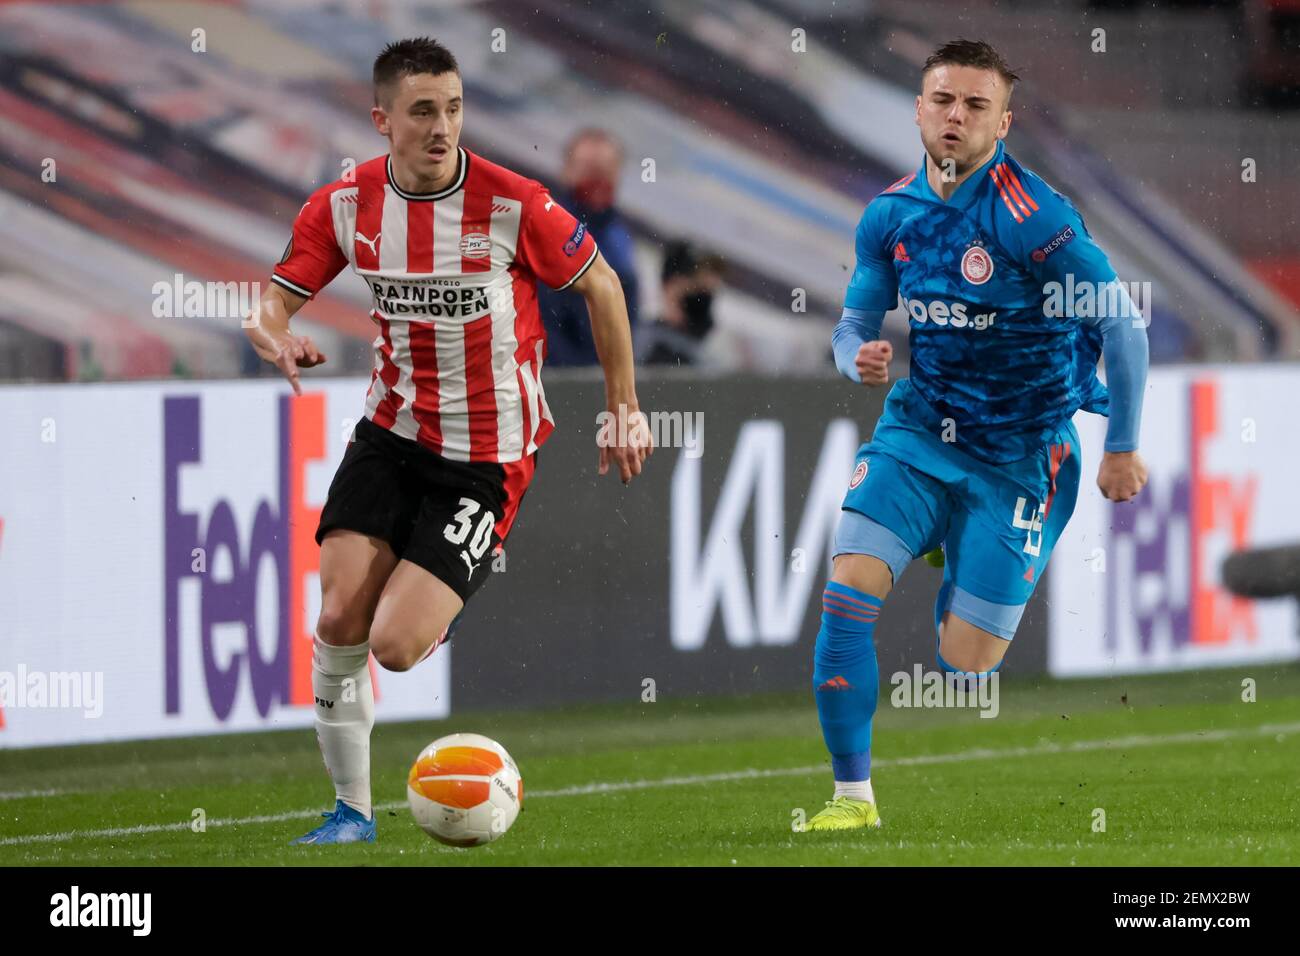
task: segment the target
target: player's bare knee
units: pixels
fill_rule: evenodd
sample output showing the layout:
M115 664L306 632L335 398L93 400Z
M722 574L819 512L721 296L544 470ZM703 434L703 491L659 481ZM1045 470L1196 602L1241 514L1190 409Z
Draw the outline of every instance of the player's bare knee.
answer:
M1001 663L1010 644L1009 638L982 628L950 612L944 614L941 622L938 655L938 663L954 670L979 673L991 671Z
M883 600L892 588L893 581L892 572L888 564L879 558L867 554L844 553L835 557L830 580Z
M411 669L419 660L421 655L409 647L398 642L393 642L376 645L372 640L372 652L378 664L386 670L396 672L403 672Z
M370 644L371 650L378 664L389 671L401 672L409 670L422 660L436 638L427 638L407 627L400 627L386 621L377 619L370 631Z
M403 643L399 631L386 623L380 615L373 623L370 630L370 648L375 661L386 670L395 671L403 671L409 669L410 665L405 663L405 654L403 650Z
M996 665L998 661L973 652L968 649L962 649L954 651L946 651L942 649L938 652L942 662L954 671L982 673L989 670Z
M998 665L1003 658L1007 642L989 635L985 641L964 640L960 641L941 641L938 652L939 662L956 671L981 673L990 671Z
M326 599L318 619L316 634L325 643L337 646L354 646L367 640L370 622L354 609Z

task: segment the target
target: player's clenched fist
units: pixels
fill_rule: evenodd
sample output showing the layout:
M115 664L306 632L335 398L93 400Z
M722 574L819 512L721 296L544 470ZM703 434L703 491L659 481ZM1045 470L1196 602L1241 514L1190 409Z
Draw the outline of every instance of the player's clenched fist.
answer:
M888 341L876 340L862 343L854 361L863 385L876 386L887 384L888 379L888 365L892 358L892 346Z
M1127 452L1104 453L1097 479L1098 486L1107 499L1118 502L1127 501L1135 497L1147 482L1147 468L1137 451Z

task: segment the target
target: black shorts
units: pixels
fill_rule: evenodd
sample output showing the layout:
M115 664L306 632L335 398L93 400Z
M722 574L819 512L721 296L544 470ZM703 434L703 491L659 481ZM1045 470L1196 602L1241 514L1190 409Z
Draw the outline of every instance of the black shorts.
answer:
M398 558L413 562L442 580L465 601L484 583L490 573L494 554L509 531L535 468L536 454L507 464L452 461L409 439L396 435L363 417L357 424L354 436L331 483L316 534L318 545L331 530L350 530L386 541Z

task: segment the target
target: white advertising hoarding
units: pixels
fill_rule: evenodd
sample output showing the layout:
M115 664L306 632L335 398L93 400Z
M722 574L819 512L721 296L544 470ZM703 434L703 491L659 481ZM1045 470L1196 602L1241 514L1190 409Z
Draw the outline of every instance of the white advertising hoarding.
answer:
M1141 430L1141 452L1149 470L1149 483L1133 503L1111 503L1102 498L1095 482L1106 430L1106 418L1080 412L1075 420L1083 443L1084 471L1078 506L1052 556L1050 569L1049 670L1055 676L1077 676L1195 668L1300 658L1296 599L1253 601L1233 596L1221 587L1220 565L1236 549L1300 543L1300 511L1295 477L1300 468L1300 429L1296 425L1295 396L1300 394L1300 367L1255 366L1156 368L1149 376Z
M333 380L296 398L277 382L115 384L0 388L0 653L0 748L304 726L312 725L311 642L320 602L318 550L313 537L326 491L363 402L365 379ZM374 668L377 720L436 718L449 714L449 645L419 666L401 675Z

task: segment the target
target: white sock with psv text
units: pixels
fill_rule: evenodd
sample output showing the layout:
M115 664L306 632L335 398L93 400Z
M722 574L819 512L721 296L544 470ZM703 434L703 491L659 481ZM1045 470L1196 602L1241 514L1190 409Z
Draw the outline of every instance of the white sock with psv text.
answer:
M870 779L863 781L835 781L834 797L837 798L842 796L861 801L875 802Z
M372 817L370 777L370 735L374 722L374 695L368 665L369 641L353 646L337 646L326 644L317 636L314 640L312 670L316 732L325 763L334 784L337 798L361 813L368 819Z

